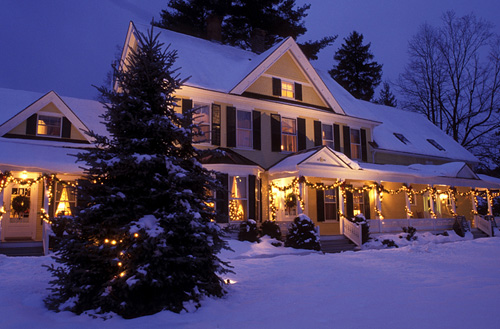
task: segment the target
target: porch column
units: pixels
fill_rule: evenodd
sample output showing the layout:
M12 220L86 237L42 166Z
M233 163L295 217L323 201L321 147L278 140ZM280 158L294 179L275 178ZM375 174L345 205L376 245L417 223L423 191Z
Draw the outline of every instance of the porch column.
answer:
M411 205L409 195L407 190L405 190L405 196L406 212L406 216L409 221L411 218ZM412 225L407 225L410 226Z
M429 205L431 213L431 218L437 218L435 206L435 202L434 198L435 196L433 192L433 190L429 191L431 192L427 192L429 195L429 201L430 199Z
M488 215L493 215L492 206L492 200L491 195L489 190L488 189L486 190L488 209Z
M46 221L44 219L43 224L43 235L42 240L44 255L48 255L49 251L49 234L51 229L50 224ZM43 183L44 192L43 205L44 215L47 216L49 215L49 200L50 196L48 183L46 178L44 178Z
M374 203L375 201L375 206L378 210L376 213L376 219L381 220L383 219L383 215L382 217L381 214L382 207L380 194L378 190L379 189L374 189L375 198Z
M473 217L472 226L477 227L476 222L476 216L478 215L476 203L476 194L474 189L474 193L470 196L472 196L472 207Z
M299 194L297 198L297 214L299 215L303 213L302 204L301 199L302 201L304 197L303 192L303 183L298 182L300 183L298 183Z

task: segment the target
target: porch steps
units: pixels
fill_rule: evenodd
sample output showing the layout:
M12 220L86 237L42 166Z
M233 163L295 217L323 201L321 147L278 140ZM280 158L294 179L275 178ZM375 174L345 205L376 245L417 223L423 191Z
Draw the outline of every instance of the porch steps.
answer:
M0 245L0 254L14 257L23 256L43 256L43 247L41 242L2 242Z
M476 239L481 238L485 238L490 237L487 234L480 230L476 228L472 228L474 229L471 229L471 233L473 234L473 238Z
M358 250L357 246L347 238L342 235L335 235L333 236L321 236L320 240L321 244L322 251L326 253L338 253L346 251L353 251Z

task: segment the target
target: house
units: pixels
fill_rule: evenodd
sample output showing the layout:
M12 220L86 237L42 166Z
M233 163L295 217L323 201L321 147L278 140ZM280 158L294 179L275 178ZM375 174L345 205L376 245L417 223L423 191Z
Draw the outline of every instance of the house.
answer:
M492 198L498 196L499 181L487 176L477 176L472 169L479 160L419 114L356 100L327 74L314 68L291 37L260 54L158 28L161 42L177 51L178 55L175 65L180 68L181 77L191 77L177 92L179 111L196 108L195 119L205 134L194 141L199 148L220 148L224 156L202 158L201 162L209 169L217 171L225 191L217 191L215 207L220 214L220 223L235 223L250 218L259 221L270 219L285 225L300 213L305 213L314 221L323 235L343 233L343 219L361 213L372 221L372 228L379 231L398 230L410 224L422 229L435 230L450 226L454 216L463 215L471 222L476 221L478 198L485 197L490 215ZM19 238L42 239L43 231L42 219L69 212L76 201L72 189L82 172L72 155L93 143L82 131L91 129L104 134L104 126L98 120L104 109L99 102L62 97L53 92L44 95L8 90L0 90L0 143L3 155L0 159L2 198L3 208L1 239ZM120 63L126 63L129 52L137 47L137 32L148 29L130 23ZM13 210L12 203L19 194L30 197L30 208L21 213Z

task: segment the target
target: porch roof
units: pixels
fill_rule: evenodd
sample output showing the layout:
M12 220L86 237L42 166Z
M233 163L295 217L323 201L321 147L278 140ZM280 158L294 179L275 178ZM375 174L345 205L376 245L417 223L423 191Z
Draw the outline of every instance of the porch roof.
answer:
M332 179L344 179L364 181L389 182L396 182L412 184L425 184L455 186L462 186L476 188L500 188L500 180L483 175L478 176L463 162L455 162L438 165L427 165L415 164L407 166L397 165L386 165L367 163L358 163L327 147L323 146L304 151L290 156L280 161L269 169L270 178L273 179L293 176L298 177L302 176Z

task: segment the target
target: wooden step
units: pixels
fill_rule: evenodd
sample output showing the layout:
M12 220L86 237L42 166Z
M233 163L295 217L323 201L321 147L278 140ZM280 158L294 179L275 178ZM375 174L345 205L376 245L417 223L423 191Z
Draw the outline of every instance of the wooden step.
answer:
M330 237L321 239L321 247L323 252L328 253L339 253L345 251L350 251L357 250L357 246L348 239L343 236L336 236L334 237Z
M489 237L487 234L480 230L476 228L477 229L472 229L471 232L473 235L474 239L482 238L486 238Z
M36 242L32 241L30 242L4 242L0 243L0 253L9 256L43 256L43 248L41 242Z

